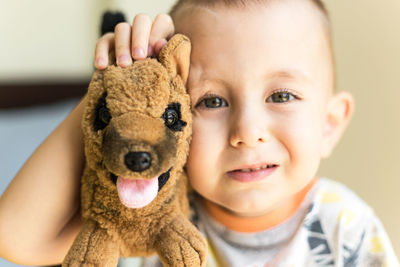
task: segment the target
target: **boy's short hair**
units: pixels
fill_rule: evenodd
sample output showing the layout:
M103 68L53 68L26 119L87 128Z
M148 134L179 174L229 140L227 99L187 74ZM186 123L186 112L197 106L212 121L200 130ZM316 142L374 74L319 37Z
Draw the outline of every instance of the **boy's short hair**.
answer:
M224 6L228 7L241 8L248 7L252 5L268 4L269 2L278 1L283 1L281 0L178 0L172 7L169 13L175 23L176 16L178 11L183 7L191 6L194 7L206 7ZM329 13L325 5L322 0L304 0L312 3L320 12L322 21L326 35L330 51L331 57L333 77L333 90L336 91L336 71L334 54L333 47L331 23Z
M170 11L169 14L173 17L178 9L183 6L185 5L202 6L209 7L213 7L217 5L223 5L229 7L244 7L248 6L252 4L261 4L266 3L272 1L270 0L254 0L250 1L246 0L177 0L177 1ZM321 0L308 0L310 1L322 12L328 21L329 21L329 15L327 10L324 4Z

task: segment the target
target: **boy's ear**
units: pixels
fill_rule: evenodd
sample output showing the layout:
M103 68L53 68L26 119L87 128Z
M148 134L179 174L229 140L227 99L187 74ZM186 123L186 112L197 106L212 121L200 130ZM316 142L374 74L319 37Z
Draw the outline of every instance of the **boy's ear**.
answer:
M323 138L322 142L321 155L323 159L329 157L342 135L354 113L354 100L352 95L348 92L342 91L332 96L328 103L328 104L324 121Z
M159 56L159 60L161 64L165 66L168 72L171 77L175 77L178 75L180 75L185 85L188 77L190 63L190 59L191 45L189 38L181 34L174 35L162 49Z

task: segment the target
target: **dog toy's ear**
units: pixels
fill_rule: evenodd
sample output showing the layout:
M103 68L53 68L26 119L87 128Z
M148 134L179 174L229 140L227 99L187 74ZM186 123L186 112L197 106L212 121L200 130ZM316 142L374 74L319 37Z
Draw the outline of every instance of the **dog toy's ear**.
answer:
M166 68L168 72L171 77L175 77L178 75L180 75L185 85L188 77L190 63L190 59L191 45L189 38L181 34L174 35L162 49L159 56L159 60L164 67Z

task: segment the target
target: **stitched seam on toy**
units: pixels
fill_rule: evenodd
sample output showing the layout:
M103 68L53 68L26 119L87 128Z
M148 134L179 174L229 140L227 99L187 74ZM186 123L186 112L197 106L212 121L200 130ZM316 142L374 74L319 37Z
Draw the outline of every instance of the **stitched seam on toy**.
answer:
M180 252L182 259L182 261L185 267L186 267L186 262L185 264L183 253L183 249L180 243L179 248L180 246Z
M96 222L93 230L94 231L91 231L89 235L88 242L87 244L85 253L83 257L83 262L87 262L87 259L86 259L89 249L89 248L91 244L93 235L96 229L96 224L97 226Z

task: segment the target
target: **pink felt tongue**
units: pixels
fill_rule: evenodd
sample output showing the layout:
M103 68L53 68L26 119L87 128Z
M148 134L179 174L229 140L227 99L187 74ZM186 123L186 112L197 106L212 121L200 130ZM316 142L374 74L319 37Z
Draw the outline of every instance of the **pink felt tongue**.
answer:
M117 184L117 189L120 200L123 204L129 208L141 208L149 204L156 196L158 192L158 177L151 179L126 179L122 177L118 177Z

